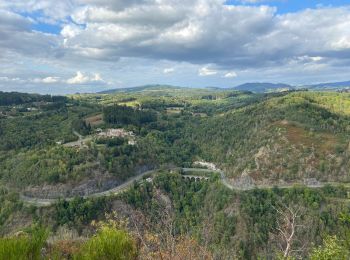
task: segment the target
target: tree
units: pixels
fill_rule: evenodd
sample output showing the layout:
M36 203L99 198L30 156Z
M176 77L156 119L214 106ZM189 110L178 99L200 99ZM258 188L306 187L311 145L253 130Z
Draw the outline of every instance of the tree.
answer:
M137 248L135 242L129 234L125 231L111 226L106 225L101 227L97 234L88 240L83 246L81 252L75 259L98 260L102 259L105 260L131 260L137 258Z
M314 249L310 256L310 260L331 260L335 259L340 260L344 260L349 259L350 255L348 250L342 246L341 241L335 236L329 236L324 239L324 243L323 246L320 246Z
M276 228L277 232L276 236L277 238L277 242L282 252L283 258L287 259L291 256L292 252L301 251L301 249L298 250L294 249L294 244L297 239L297 231L303 225L298 224L300 219L301 211L300 207L287 206L283 204L279 208L275 208L276 212L278 215L276 222Z

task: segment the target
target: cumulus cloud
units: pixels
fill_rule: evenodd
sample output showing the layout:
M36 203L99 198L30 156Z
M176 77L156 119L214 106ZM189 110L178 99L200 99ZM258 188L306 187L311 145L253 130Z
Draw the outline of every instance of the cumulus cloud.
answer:
M59 39L52 35L42 33L32 30L33 21L30 19L9 11L3 10L0 9L0 51L3 56L12 54L16 54L38 58L46 58L59 56L60 50L59 44Z
M331 75L334 70L343 71L350 66L350 7L325 7L278 15L275 7L260 5L261 0L237 0L235 5L227 5L225 0L135 0L125 1L103 0L64 0L60 1L40 0L23 1L19 0L0 1L0 67L3 74L5 70L14 75L8 78L29 78L19 74L26 70L26 74L35 73L45 75L31 76L41 80L41 84L69 84L78 86L86 84L103 84L104 80L98 75L79 72L68 80L63 76L79 70L90 71L101 71L99 67L119 67L120 77L125 77L125 67L133 69L135 60L148 64L145 69L155 74L159 74L159 67L155 67L158 61L169 61L176 66L176 72L180 71L179 67L184 63L193 65L193 77L221 75L213 78L236 78L237 74L241 75L267 75L271 70L280 76L282 70L291 75L300 69L311 72ZM22 15L35 13L61 26L61 32L57 35L32 30L33 24L38 22L35 16ZM60 78L50 77L40 70L44 65L58 71ZM174 67L162 69L164 74L175 73ZM109 77L116 77L116 70L110 68ZM241 5L249 2L259 5ZM108 72L102 70L104 77Z
M174 72L175 70L175 68L165 68L163 71L164 74L170 74Z
M224 78L236 78L238 76L236 72L232 71L230 72L228 72L224 74Z
M47 21L50 20L53 22L62 20L69 16L69 14L73 9L75 5L72 0L62 0L58 1L46 0L29 0L31 1L15 0L7 1L0 1L0 9L8 9L16 11L22 13L30 13L34 12L38 13L41 12L48 18Z
M171 0L155 1L148 1L135 1L129 5L125 5L121 8L106 1L89 1L90 4L76 9L71 18L76 22L84 25L84 29L80 28L71 33L71 24L66 25L62 31L62 35L65 39L66 47L76 54L92 58L116 60L120 57L137 57L178 61L186 61L191 63L202 64L212 63L223 67L233 66L237 68L272 66L279 66L298 56L322 56L331 55L341 56L339 52L350 49L350 34L349 30L350 12L348 8L333 8L311 9L300 12L277 16L275 7L261 6L227 6L220 0L195 0L190 2L183 0L175 1Z
M78 35L81 31L81 27L78 26L74 24L67 24L69 25L65 25L61 31L61 35L66 39L72 38Z
M11 83L24 83L26 82L22 79L17 77L13 78L5 76L1 76L0 78L0 82Z
M83 72L77 71L76 75L66 81L69 84L98 84L105 83L100 74L96 73L90 76L82 73Z
M55 83L72 85L79 84L107 84L107 82L106 81L102 79L101 75L99 73L85 74L79 71L77 71L75 76L71 77L72 78L64 79L62 78L57 76L53 76L32 78L24 78L14 77L0 76L0 82L15 83L22 83L26 84L30 83L43 84L57 84Z
M50 77L40 78L36 78L32 81L35 83L40 83L49 84L56 83L60 82L60 78L59 77L55 77L49 76Z
M203 67L199 69L198 74L200 76L212 76L218 74L218 71L214 70L215 69L210 69L210 68L206 66L207 67Z

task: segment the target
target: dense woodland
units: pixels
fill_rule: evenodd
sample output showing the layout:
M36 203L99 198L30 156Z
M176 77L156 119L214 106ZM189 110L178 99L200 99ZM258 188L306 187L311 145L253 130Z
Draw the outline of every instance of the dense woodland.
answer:
M32 94L13 92L4 92L0 91L0 106L5 106L18 105L31 103L36 102L48 102L59 103L63 103L67 101L67 98L63 96L40 95L36 94Z
M267 259L286 258L286 251L291 258L330 259L348 259L350 247L349 171L350 167L350 95L346 93L295 91L265 94L211 89L183 89L157 87L113 94L77 95L58 97L16 93L0 93L0 234L8 236L0 239L0 259L41 258L56 259L156 259L187 258L196 253L199 259ZM163 169L157 174L145 177L124 192L114 196L91 198L60 199L54 205L43 208L27 204L21 198L22 192L30 193L33 187L37 190L47 187L58 190L79 185L83 187L92 180L106 181L120 184L132 177L151 169ZM230 184L240 183L241 176L249 177L256 185L263 184L270 188L245 191L233 191L221 184L220 177L213 174L208 181L189 181L182 178L181 173L169 172L168 167L193 167L193 162L199 160L211 162L223 170ZM295 216L297 226L292 243L286 242L281 235L281 227L288 225L284 216ZM116 128L131 132L134 136L100 137L99 133ZM308 178L334 183L321 188L308 188L301 185ZM299 184L293 188L283 189L277 187L284 183ZM19 231L23 232L24 236L12 236ZM101 118L96 124L95 118Z

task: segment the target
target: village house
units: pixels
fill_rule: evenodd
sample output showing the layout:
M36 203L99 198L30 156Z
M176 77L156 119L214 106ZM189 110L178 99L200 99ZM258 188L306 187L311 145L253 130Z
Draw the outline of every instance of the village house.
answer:
M119 129L106 129L105 131L101 132L98 133L98 136L101 137L122 137L122 138L130 136L134 136L134 133L131 131L125 131L125 130L121 128Z

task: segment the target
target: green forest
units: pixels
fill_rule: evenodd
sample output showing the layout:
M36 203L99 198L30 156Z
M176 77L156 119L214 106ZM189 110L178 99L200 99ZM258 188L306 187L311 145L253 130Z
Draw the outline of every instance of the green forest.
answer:
M273 93L255 93L230 89L187 89L165 86L151 86L130 91L125 90L106 94L80 94L60 96L0 92L0 259L348 259L350 255L350 93L296 90Z

